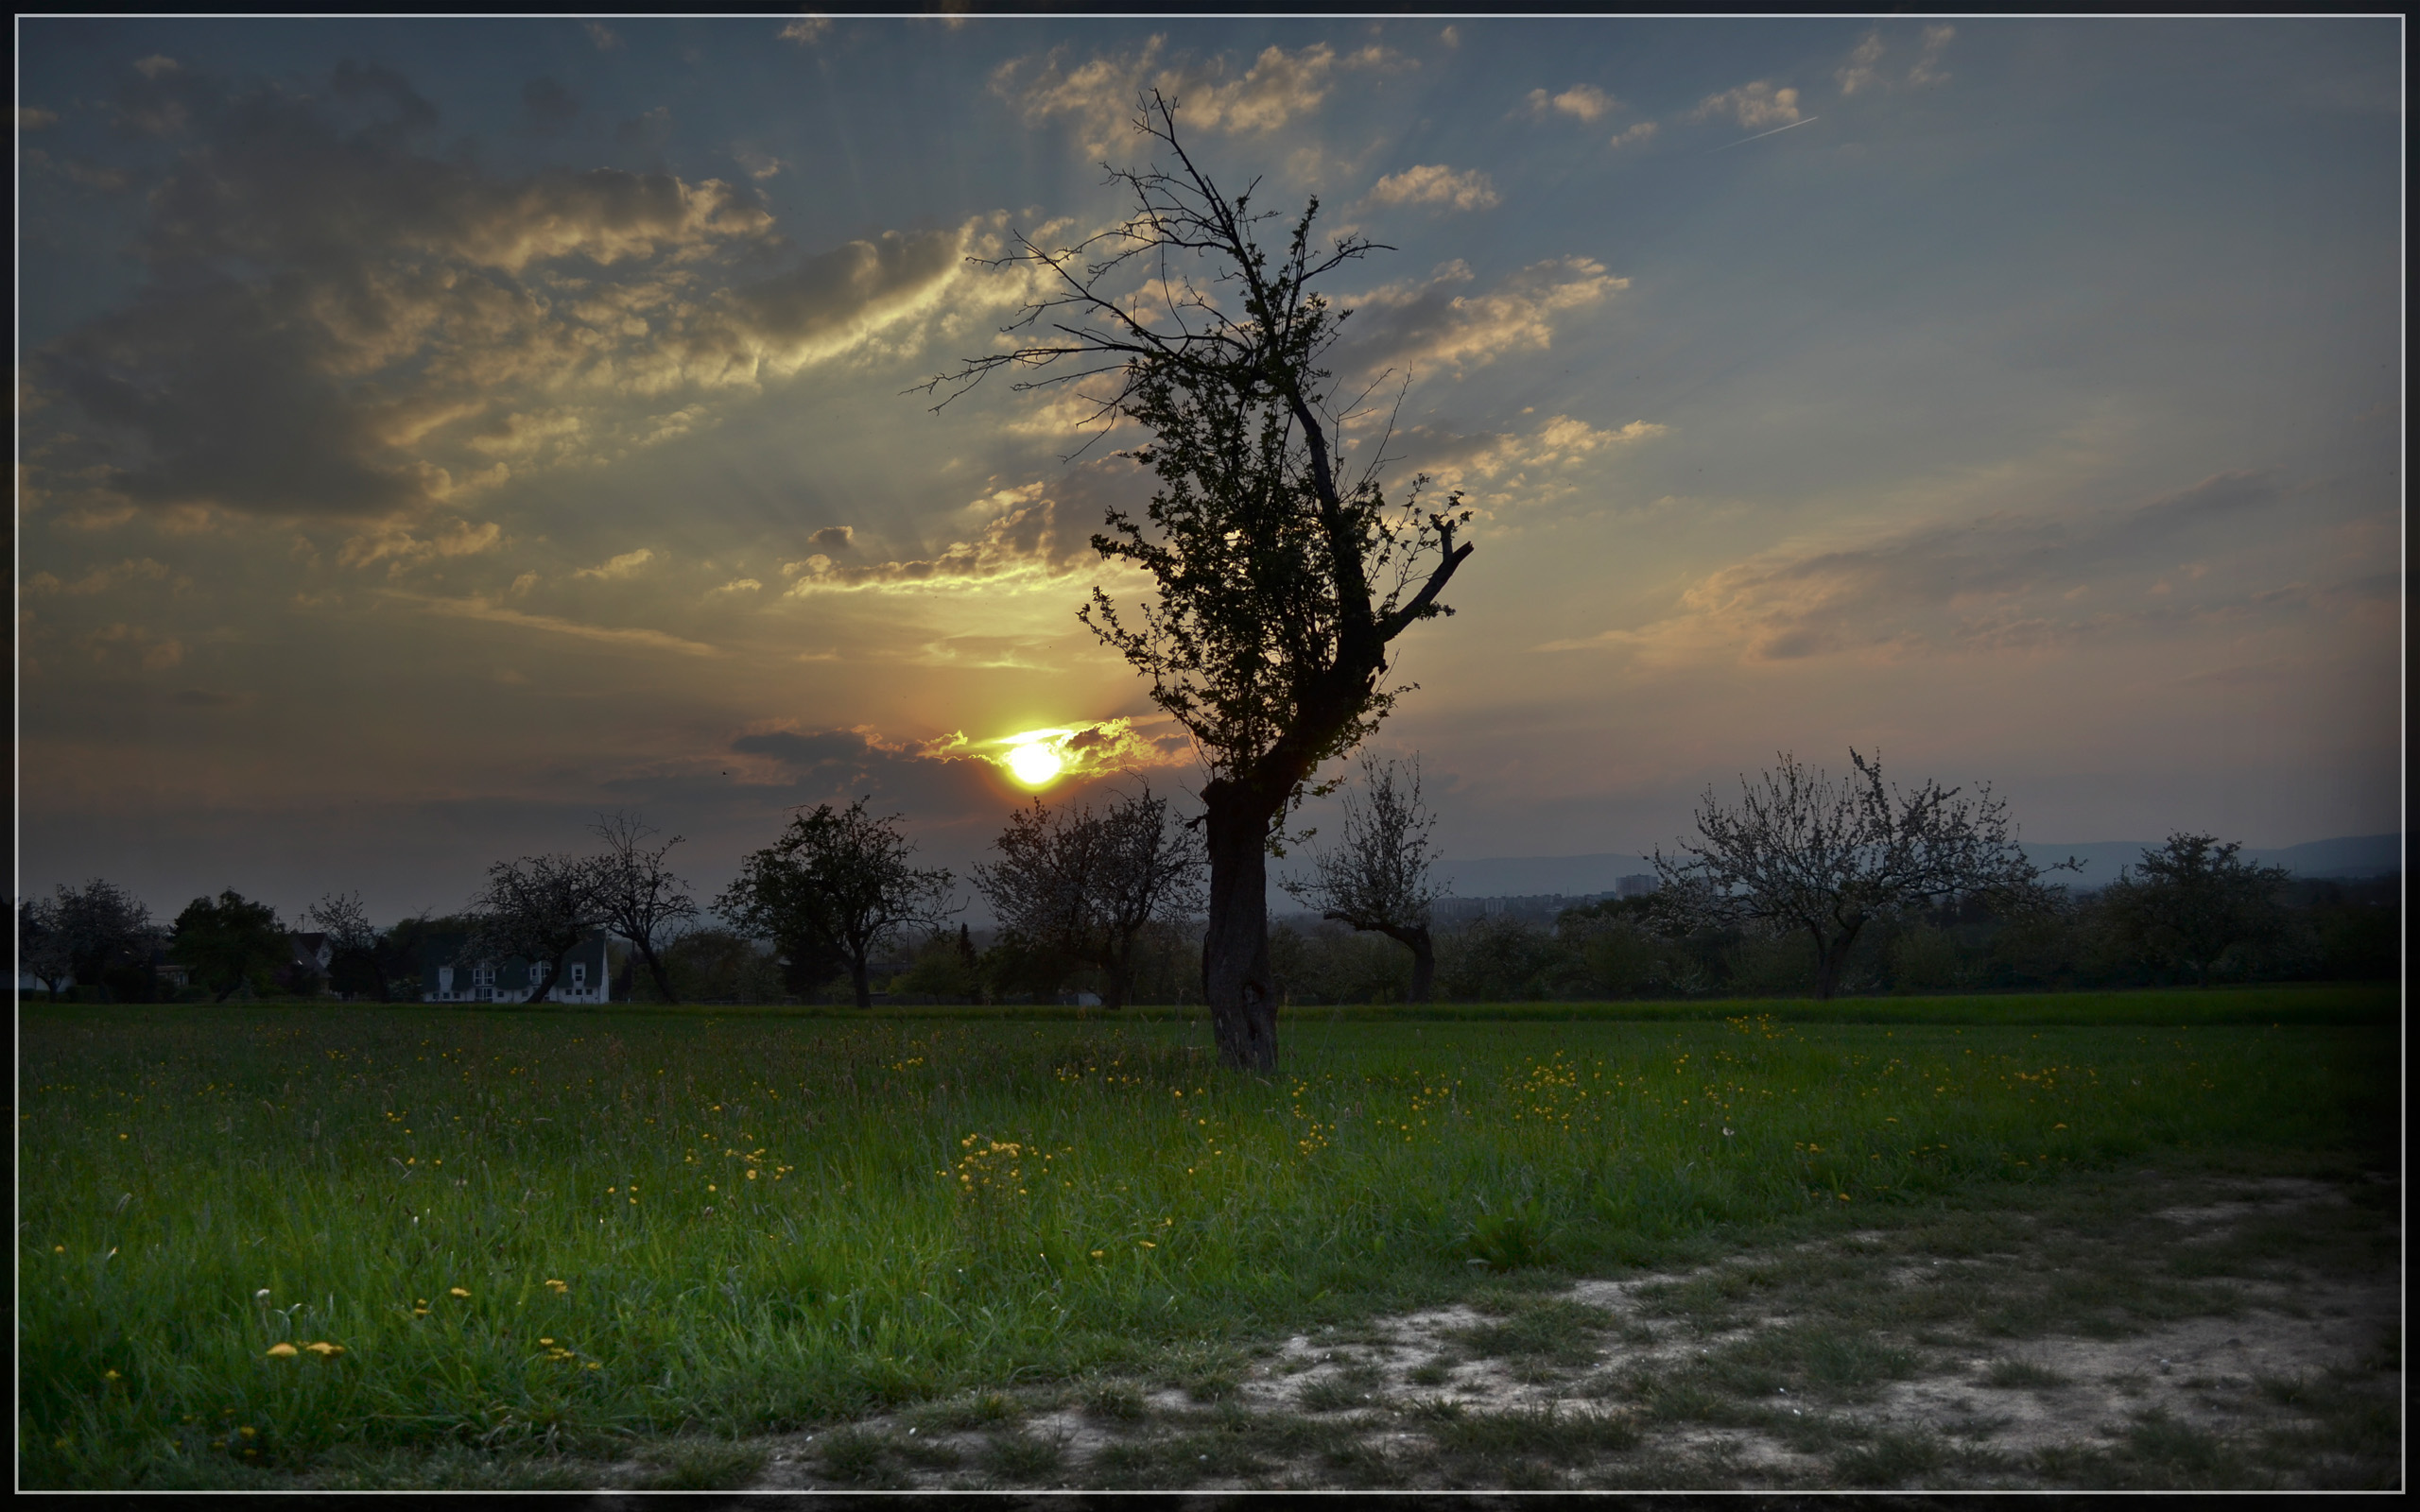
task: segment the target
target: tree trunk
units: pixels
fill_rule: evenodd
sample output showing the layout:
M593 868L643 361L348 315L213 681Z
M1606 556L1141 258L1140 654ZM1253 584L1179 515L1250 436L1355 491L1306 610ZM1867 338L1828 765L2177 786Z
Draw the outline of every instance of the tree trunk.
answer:
M872 1009L868 952L861 949L850 953L849 966L856 1005L861 1010Z
M662 1001L667 1004L677 1004L679 1000L670 983L667 972L652 947L651 941L642 937L633 937L631 942L646 965Z
M1133 944L1130 936L1122 950L1108 951L1102 963L1102 1005L1105 1011L1115 1011L1122 1007L1128 992L1132 970Z
M1341 913L1328 911L1323 918L1346 922L1357 930L1371 930L1382 933L1410 950L1413 954L1413 974L1407 999L1408 1005L1428 1002L1433 992L1434 964L1433 941L1426 925L1399 925L1384 922L1358 922Z
M1211 871L1209 911L1204 944L1204 990L1222 1063L1231 1068L1267 1073L1276 1071L1276 992L1269 949L1266 901L1266 857L1272 810L1256 793L1219 778L1203 786L1206 837Z
M1811 930L1816 941L1817 962L1816 995L1819 1000L1829 1000L1835 995L1840 978L1854 941L1862 923L1845 930L1837 940L1828 940L1820 929Z
M531 984L525 998L525 1003L533 1004L541 1003L553 993L563 970L563 964L572 948L566 947L548 961L546 973L543 979Z
M1411 1004L1424 1004L1432 1000L1434 988L1435 962L1433 942L1429 930L1424 925L1411 927L1398 937L1413 951L1413 971L1407 1001Z

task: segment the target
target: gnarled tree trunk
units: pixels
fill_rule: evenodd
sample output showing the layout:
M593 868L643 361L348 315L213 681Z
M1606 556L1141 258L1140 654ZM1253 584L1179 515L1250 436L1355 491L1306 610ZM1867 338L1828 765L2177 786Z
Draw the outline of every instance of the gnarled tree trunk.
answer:
M1267 845L1275 810L1263 796L1228 779L1207 782L1202 792L1211 875L1208 926L1204 944L1204 990L1222 1063L1235 1068L1272 1074L1276 1069L1276 990L1269 949L1266 889Z
M1435 969L1433 941L1428 928L1423 924L1414 926L1387 928L1384 932L1413 953L1413 971L1407 1000L1410 1005L1429 1002L1433 996Z

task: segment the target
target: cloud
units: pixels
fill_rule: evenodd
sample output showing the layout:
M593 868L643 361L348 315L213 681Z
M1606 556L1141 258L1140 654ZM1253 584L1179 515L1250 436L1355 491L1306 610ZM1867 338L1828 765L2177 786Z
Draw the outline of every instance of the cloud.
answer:
M1044 586L1064 577L1093 557L1087 535L1061 529L1055 501L1043 495L1043 484L1035 483L995 491L967 507L984 522L973 535L925 558L848 565L821 553L783 566L795 578L787 596L806 597L828 592L877 589L898 591L956 590L974 585L1012 590Z
M171 576L170 569L159 561L147 558L96 568L73 582L63 582L47 572L38 573L24 583L25 592L35 594L95 595L141 582L164 582Z
M1415 369L1441 365L1461 371L1521 351L1548 349L1558 321L1597 305L1628 285L1628 280L1610 276L1601 265L1582 256L1534 263L1486 293L1463 293L1475 280L1466 263L1457 260L1441 266L1426 282L1388 284L1347 302L1355 309L1339 359L1369 370L1407 364Z
M1430 426L1414 426L1398 435L1392 448L1407 467L1428 475L1441 490L1463 490L1472 505L1490 511L1548 504L1575 493L1589 462L1601 462L1669 432L1664 424L1639 421L1608 430L1559 413L1528 434L1503 433L1459 435Z
M1609 139L1609 146L1619 148L1642 145L1655 137L1659 130L1658 123L1648 121L1634 124Z
M181 65L177 60L163 54L152 54L134 61L132 67L147 80L156 80L164 76L180 71Z
M1945 25L1933 25L1925 26L1918 56L1901 80L1895 82L1886 75L1881 66L1886 48L1879 28L1868 33L1835 75L1843 96L1869 90L1899 87L1921 88L1946 82L1949 76L1941 66L1942 57L1955 35L1955 27Z
M1339 59L1327 43L1315 43L1290 53L1273 44L1264 49L1239 76L1227 54L1201 59L1166 51L1166 37L1154 35L1134 50L1098 54L1071 64L1067 46L1008 60L994 71L991 87L1031 126L1071 116L1084 152L1098 158L1130 143L1138 91L1152 89L1180 103L1179 123L1185 129L1231 133L1272 131L1316 110L1333 87ZM1356 56L1348 64L1389 60L1390 55Z
M1885 49L1878 28L1865 36L1835 75L1842 95L1854 94L1862 89L1871 88L1879 81L1878 64Z
M724 182L609 169L490 175L472 160L420 150L436 112L398 75L345 64L318 91L227 87L186 70L160 70L127 93L128 116L162 122L171 102L184 144L146 203L136 249L146 276L134 296L27 355L27 494L91 522L184 508L389 522L398 525L532 471L614 458L714 423L694 391L755 384L839 355L912 318L942 310L943 291L972 279L953 318L1013 296L1008 282L962 266L997 227L873 236L738 281L729 269L778 254L772 218L750 195Z
M414 595L392 590L381 590L389 597L411 604L427 613L528 628L612 644L635 646L700 657L720 656L718 648L649 628L604 627L507 609L482 597L453 598Z
M805 45L817 43L829 31L833 24L830 17L818 13L809 13L786 22L777 34L780 39Z
M598 567L576 570L573 576L578 578L611 580L628 577L654 558L651 548L642 548L614 557Z
M1793 88L1775 89L1769 81L1759 81L1705 97L1690 114L1690 119L1702 121L1722 114L1731 114L1742 129L1756 129L1794 124L1803 116L1798 105L1798 92Z
M2274 552L2259 546L2240 553L2232 572L2213 574L2199 560L2179 571L2178 557L2224 545L2215 533L2250 520L2278 521L2287 493L2266 474L2229 472L2131 508L2087 514L1990 517L1902 530L1860 545L1776 549L1711 572L1683 591L1673 612L1642 627L1547 644L1540 650L1616 649L1662 662L1706 655L1763 663L1841 654L1880 659L2037 649L2166 624L2215 622L2299 611L2322 597L2299 585L2260 587Z
M1907 83L1911 87L1923 87L1945 82L1950 76L1940 67L1940 60L1955 34L1955 28L1946 25L1935 25L1925 27L1923 45L1918 58L1907 77Z
M751 577L743 577L727 582L710 591L710 594L729 594L742 593L752 593L761 590L764 585L760 580Z
M596 51L609 51L621 48L624 44L620 36L602 23L591 21L583 23L583 28Z
M810 543L820 550L827 552L836 552L849 550L853 544L854 527L847 525L836 525L816 530L809 538Z
M59 117L55 112L36 107L17 106L15 112L17 128L20 132L38 131L57 123Z
M338 554L339 564L362 568L382 560L389 561L389 577L398 576L407 569L437 558L474 556L496 549L505 542L501 527L493 521L476 524L458 519L441 524L425 537L414 536L408 528L393 527L349 538Z
M790 271L718 294L675 347L683 368L694 381L714 384L754 381L764 371L786 374L851 348L886 326L932 308L964 266L971 227L949 231L910 233L886 232L876 239L856 241L810 258Z
M1620 108L1616 98L1590 85L1582 83L1552 95L1543 88L1531 90L1527 99L1527 112L1532 116L1543 120L1558 113L1586 123L1592 123Z
M92 631L82 638L82 644L92 662L105 666L131 665L147 672L166 671L182 663L186 649L178 639L159 635L146 627L123 623L113 623Z
M975 805L993 812L1010 751L1028 745L1047 745L1062 758L1060 784L1077 784L1186 765L1193 758L1190 739L1164 716L1074 722L977 740L957 730L922 740L887 738L871 727L802 730L792 728L764 729L735 737L729 747L734 754L756 759L764 765L749 775L755 781L805 784L849 797L872 790L892 800L937 799L956 809ZM966 781L978 773L991 780L971 787Z
M522 97L525 129L535 134L549 135L564 129L577 118L582 108L581 102L551 76L530 79L522 89Z
M763 180L775 177L790 165L786 161L743 145L734 145L732 156L752 179Z
M1380 179L1370 193L1370 202L1386 205L1423 204L1445 206L1460 211L1486 209L1496 205L1500 198L1486 174L1478 170L1457 171L1441 164L1418 165Z

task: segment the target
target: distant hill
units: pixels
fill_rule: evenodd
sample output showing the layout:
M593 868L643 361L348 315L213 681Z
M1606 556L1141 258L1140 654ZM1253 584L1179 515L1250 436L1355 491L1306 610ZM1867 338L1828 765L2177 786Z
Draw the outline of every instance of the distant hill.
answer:
M1642 855L1606 852L1576 855L1446 859L1439 863L1439 873L1451 879L1453 895L1465 899L1555 894L1577 896L1614 891L1620 877L1652 871L1651 864ZM2401 869L2401 835L2388 833L2321 840L2274 850L2245 850L2245 859L2284 867L2301 877L2366 877L2392 874ZM2137 863L2145 850L2157 848L2157 841L2106 841L2066 845L2028 843L2023 849L2038 866L2074 856L2086 863L2081 873L2057 878L2089 889L2113 881L2121 868Z
M2277 849L2244 849L2240 858L2259 864L2282 866L2297 876L2316 878L2359 878L2394 874L2401 869L2401 835L2390 833L2328 839ZM2031 860L2042 866L2072 856L2086 863L2080 874L2061 874L2059 879L2088 889L2113 882L2121 868L2137 864L2146 850L2156 850L2161 842L2115 841L2068 845L2029 844L2023 847Z

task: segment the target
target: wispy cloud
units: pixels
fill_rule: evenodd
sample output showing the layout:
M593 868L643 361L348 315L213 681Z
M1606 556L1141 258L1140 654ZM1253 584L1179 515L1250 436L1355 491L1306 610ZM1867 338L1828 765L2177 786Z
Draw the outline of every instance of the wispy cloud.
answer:
M1225 133L1267 133L1317 110L1334 87L1339 67L1385 64L1392 56L1370 48L1341 60L1328 43L1314 43L1290 53L1275 44L1266 47L1240 70L1227 54L1201 58L1167 47L1165 36L1154 35L1137 48L1074 59L1069 45L1004 61L992 75L992 87L1031 125L1042 125L1062 117L1072 120L1084 153L1097 158L1132 142L1137 90L1151 88L1182 101L1181 125L1187 129Z
M1368 197L1370 203L1384 205L1430 205L1461 211L1487 209L1498 204L1499 197L1486 173L1477 170L1456 170L1441 163L1415 166L1379 179Z
M1560 115L1586 123L1593 123L1619 109L1618 102L1611 95L1589 84L1582 83L1553 94L1543 88L1533 89L1527 97L1526 112L1534 118L1545 119Z
M652 548L642 547L614 557L595 567L577 570L572 576L579 578L604 580L627 578L654 558Z
M1533 264L1488 291L1471 291L1476 276L1461 259L1441 266L1427 280L1384 285L1347 301L1357 310L1339 358L1365 370L1408 364L1418 371L1441 366L1461 372L1523 351L1549 349L1558 323L1595 307L1628 286L1629 280L1610 275L1601 264L1586 257L1565 257Z
M2085 514L1991 517L1912 527L1858 545L1775 550L1715 570L1683 590L1673 612L1640 627L1542 644L1538 651L1614 650L1666 662L1702 657L1767 662L1836 655L1880 658L2041 650L2167 627L2298 613L2329 597L2299 584L2263 585L2265 552L2254 551L2227 574L2209 573L2201 561L2176 566L2179 556L2211 550L2212 531L2273 513L2288 495L2272 477L2240 472L2217 474L2129 509ZM2328 593L2359 598L2362 592L2349 583Z
M381 590L387 596L408 603L429 614L481 621L608 644L641 647L700 657L715 657L722 654L717 647L650 628L604 627L510 609L479 596L458 598L412 594L394 590Z

